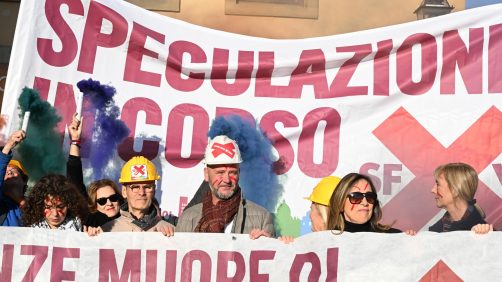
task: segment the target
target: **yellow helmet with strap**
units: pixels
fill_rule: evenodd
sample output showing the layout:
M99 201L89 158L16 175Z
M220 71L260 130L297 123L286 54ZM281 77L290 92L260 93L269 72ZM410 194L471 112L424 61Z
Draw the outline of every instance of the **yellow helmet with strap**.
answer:
M327 176L322 179L313 189L312 193L309 197L305 198L315 203L321 204L327 206L329 206L330 199L336 187L341 179L335 176Z
M129 161L125 163L121 171L119 182L122 183L140 182L145 181L154 181L160 179L160 175L158 175L155 165L151 161L146 158L142 156L133 156Z

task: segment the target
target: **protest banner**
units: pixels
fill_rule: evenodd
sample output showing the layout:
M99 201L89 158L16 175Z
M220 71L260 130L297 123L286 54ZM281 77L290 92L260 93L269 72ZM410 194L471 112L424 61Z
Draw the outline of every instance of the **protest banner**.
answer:
M123 1L104 0L90 1L45 0L22 3L11 58L2 113L8 120L7 133L20 127L16 98L25 86L37 88L41 95L57 108L62 118L58 128L62 135L77 107L77 81L90 78L115 87L117 91L115 101L121 111L120 119L130 128L129 137L118 147L115 171L133 155L141 154L153 160L161 170L162 178L156 195L165 213L179 214L202 180L203 153L211 120L217 116L232 113L255 119L273 142L277 160L281 165L279 182L284 191L281 200L288 208L299 235L308 222L309 203L302 198L308 195L319 178L330 175L342 176L354 171L371 175L377 187L387 223L397 220L395 227L425 229L441 215L430 193L434 181L432 172L438 165L448 162L466 162L475 168L481 179L476 198L487 214L487 221L502 229L502 69L499 63L502 57L502 5L494 5L415 22L347 34L308 39L274 40L227 33L196 26L147 11ZM253 192L253 187L242 187L247 195Z
M0 232L2 236L0 281L216 281L499 281L502 277L500 266L501 234L476 235L470 232L454 232L441 234L424 232L414 237L402 234L350 233L335 235L331 231L317 232L300 237L290 244L285 244L276 239L262 237L256 240L249 240L248 235L232 234L211 234L177 233L172 237L165 237L155 232L124 232L100 234L96 237L88 237L85 233L24 228L9 228L1 227Z

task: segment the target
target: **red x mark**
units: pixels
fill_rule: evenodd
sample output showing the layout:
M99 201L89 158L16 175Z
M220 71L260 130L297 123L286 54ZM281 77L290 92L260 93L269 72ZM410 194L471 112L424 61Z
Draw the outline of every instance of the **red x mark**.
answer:
M136 166L135 164L134 169L134 171L138 174L142 175L145 174L144 168L146 167L144 165Z
M230 157L231 158L233 158L235 154L235 148L233 143L222 144L218 143L214 143L212 147L211 148L213 149L212 153L215 158L219 156L220 154L224 154Z
M417 230L421 228L433 217L439 212L431 195L431 189L434 182L433 172L436 167L442 164L452 162L464 162L470 164L478 173L484 170L502 151L502 114L496 107L492 107L484 114L452 144L447 149L442 145L411 115L403 108L399 109L372 132L416 177L407 185L393 198L384 206L384 222L392 222L397 219L396 226L403 229L413 228ZM502 199L480 181L477 191L476 196L479 205L483 208L487 215L486 221L493 224L499 231L502 227Z
M440 282L444 281L453 282L462 282L463 280L445 263L441 260L440 260L418 281L421 282L435 281Z

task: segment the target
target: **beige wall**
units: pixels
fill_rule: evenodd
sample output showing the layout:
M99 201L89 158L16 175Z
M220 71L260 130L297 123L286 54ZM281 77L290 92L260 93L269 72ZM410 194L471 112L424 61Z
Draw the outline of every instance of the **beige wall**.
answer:
M180 0L180 13L166 12L158 12L164 15L183 20L194 24L235 33L270 38L301 38L323 36L344 33L407 22L417 20L413 12L419 5L422 0L319 0L319 14L318 19L306 19L290 18L225 15L225 0ZM11 45L13 36L17 10L20 3L4 2L0 0L0 16L2 27L0 31L0 45ZM465 10L465 0L449 0L450 5L456 6L453 12Z
M165 12L162 14L198 25L230 32L254 36L272 38L304 38L331 35L391 25L416 20L416 16L412 13L420 4L422 0L319 0L319 14L318 19L306 19L225 15L225 0L180 0L180 13ZM0 0L0 45L11 46L13 38L19 3ZM453 12L465 10L465 0L449 0L450 4L456 7ZM7 64L1 64L0 69L0 77L6 76ZM0 87L4 86L6 80L0 79ZM0 88L0 101L2 100L3 92ZM28 2L37 0L24 0Z
M220 30L236 33L261 37L274 38L302 38L322 36L344 33L402 23L417 20L413 12L420 4L422 0L319 0L319 15L317 20L292 18L260 17L225 15L225 0L212 0L208 1L194 0L180 0L180 13L160 12L162 14L198 25ZM448 0L455 8L453 12L465 10L465 0Z

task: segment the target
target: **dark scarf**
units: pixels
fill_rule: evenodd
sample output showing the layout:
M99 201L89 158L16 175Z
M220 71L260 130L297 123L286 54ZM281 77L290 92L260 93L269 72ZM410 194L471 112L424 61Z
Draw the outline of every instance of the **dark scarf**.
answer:
M132 223L139 227L140 228L145 231L151 228L157 224L161 219L161 217L159 216L157 207L152 202L152 204L149 209L147 214L146 214L140 219L136 218L133 214L129 213L130 215L133 219ZM126 201L122 206L121 204L121 209L125 211L128 211L128 205Z
M105 214L98 211L94 212L96 213L91 213L88 217L85 224L84 225L92 227L99 227L121 216L120 212L118 212L115 216L111 217L109 217Z
M344 219L344 224L346 233L347 232L351 232L355 233L360 232L369 232L390 233L401 233L402 231L398 229L392 228L391 228L384 230L375 230L372 226L370 221L367 222L363 224L359 224L350 222Z
M202 215L203 215L195 229L195 232L220 233L223 233L226 226L232 221L238 210L241 199L241 192L240 187L237 187L234 195L230 198L226 200L221 200L215 205L213 205L212 200L212 194L209 190L204 197L202 203L203 204L202 211Z
M358 224L350 222L344 219L344 227L345 225L344 231L349 232L374 232L374 230L371 225L370 221L367 222L363 224Z

